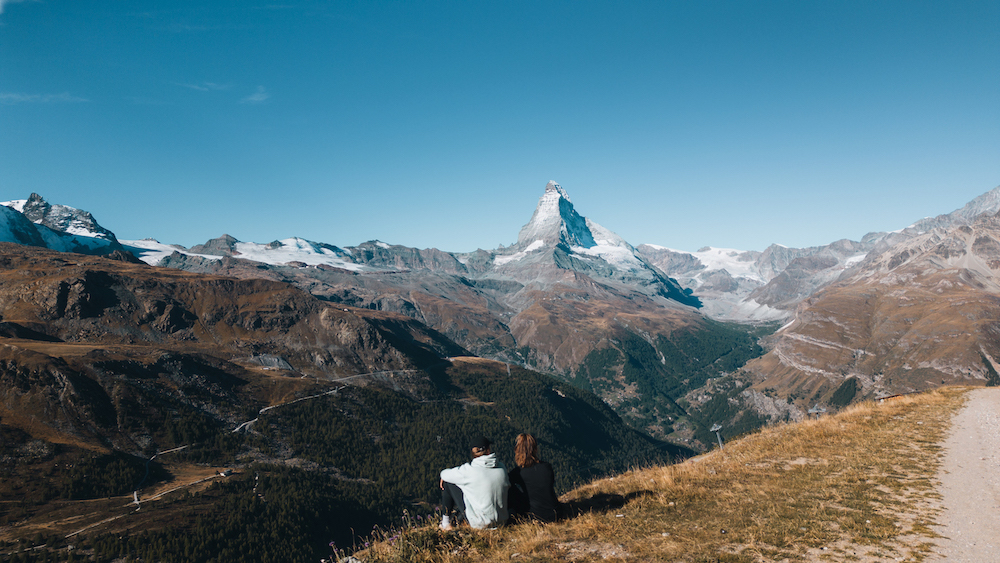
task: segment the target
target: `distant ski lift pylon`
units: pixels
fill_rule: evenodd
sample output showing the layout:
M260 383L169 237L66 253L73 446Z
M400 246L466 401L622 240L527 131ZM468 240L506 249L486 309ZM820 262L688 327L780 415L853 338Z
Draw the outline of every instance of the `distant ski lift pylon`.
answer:
M723 443L721 439L719 432L722 428L721 424L715 423L709 430L716 433L720 449L724 448L723 447Z

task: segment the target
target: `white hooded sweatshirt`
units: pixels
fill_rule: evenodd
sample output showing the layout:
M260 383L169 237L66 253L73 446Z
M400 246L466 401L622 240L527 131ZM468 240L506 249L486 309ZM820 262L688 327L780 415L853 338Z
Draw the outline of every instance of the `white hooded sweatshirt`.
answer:
M466 511L466 517L471 527L479 529L486 528L506 521L508 517L507 496L509 485L506 467L496 459L496 454L492 453L475 458L470 462L457 467L441 470L440 479L456 485L462 490Z

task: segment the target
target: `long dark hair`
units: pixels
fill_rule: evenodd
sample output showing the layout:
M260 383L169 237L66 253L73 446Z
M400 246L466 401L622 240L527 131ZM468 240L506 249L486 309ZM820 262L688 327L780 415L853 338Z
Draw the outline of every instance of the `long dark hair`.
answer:
M522 468L532 467L531 466L540 462L538 454L538 446L537 442L533 436L529 434L522 433L517 436L515 444L515 463Z

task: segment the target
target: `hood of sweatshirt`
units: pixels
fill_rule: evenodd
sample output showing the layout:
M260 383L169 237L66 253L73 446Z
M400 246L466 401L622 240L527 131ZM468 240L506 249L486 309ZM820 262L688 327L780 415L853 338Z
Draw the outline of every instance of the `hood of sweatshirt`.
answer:
M497 467L497 459L495 453L485 455L475 458L471 461L471 465L475 466L486 467L490 468Z

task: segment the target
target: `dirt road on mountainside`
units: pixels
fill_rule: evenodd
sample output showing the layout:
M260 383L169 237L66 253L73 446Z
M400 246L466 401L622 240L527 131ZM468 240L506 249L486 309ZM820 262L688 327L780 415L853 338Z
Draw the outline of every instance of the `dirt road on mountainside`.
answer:
M938 478L944 512L937 518L939 525L933 528L944 538L938 540L937 556L930 557L930 561L945 561L949 563L973 563L1000 562L1000 387L970 390L967 403L954 418L951 430L943 445L945 449L943 462Z

